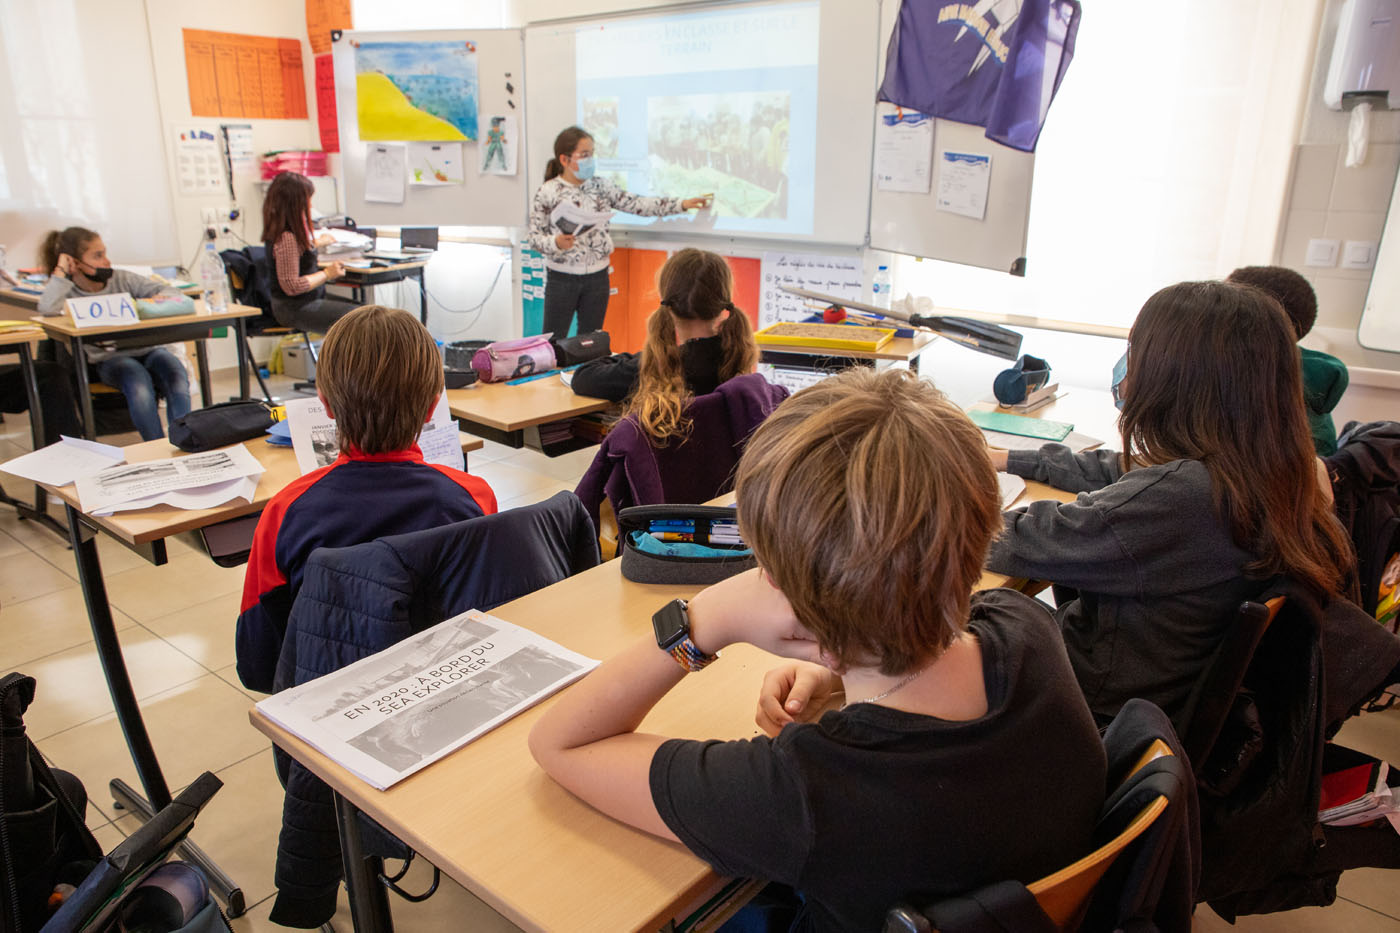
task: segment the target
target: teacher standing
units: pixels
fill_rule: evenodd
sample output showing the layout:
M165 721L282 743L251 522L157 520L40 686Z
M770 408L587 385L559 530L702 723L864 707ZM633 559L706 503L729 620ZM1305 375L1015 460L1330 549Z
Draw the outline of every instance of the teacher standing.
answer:
M576 125L560 132L553 145L554 156L546 167L545 180L534 196L530 219L530 246L545 257L547 271L543 331L559 337L566 337L577 311L579 334L602 329L610 292L608 273L613 242L606 223L573 236L561 232L550 217L558 203L565 200L586 211L596 212L613 209L644 216L665 216L709 205L709 196L682 199L671 197L643 197L623 191L609 181L595 177L594 138Z

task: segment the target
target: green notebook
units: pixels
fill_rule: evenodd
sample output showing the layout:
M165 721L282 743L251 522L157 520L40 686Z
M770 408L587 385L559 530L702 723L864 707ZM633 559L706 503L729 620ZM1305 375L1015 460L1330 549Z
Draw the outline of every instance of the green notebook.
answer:
M1058 441L1062 440L1073 430L1074 424L1026 417L993 411L975 409L968 412L968 416L979 428L1002 433Z

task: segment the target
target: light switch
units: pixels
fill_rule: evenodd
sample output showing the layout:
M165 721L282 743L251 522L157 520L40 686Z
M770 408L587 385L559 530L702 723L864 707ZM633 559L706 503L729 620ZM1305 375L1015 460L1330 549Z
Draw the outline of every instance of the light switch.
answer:
M1339 240L1331 239L1309 239L1305 259L1305 265L1311 267L1332 267L1336 265L1340 244Z
M1342 253L1341 268L1352 270L1368 270L1374 267L1377 244L1377 241L1346 241Z

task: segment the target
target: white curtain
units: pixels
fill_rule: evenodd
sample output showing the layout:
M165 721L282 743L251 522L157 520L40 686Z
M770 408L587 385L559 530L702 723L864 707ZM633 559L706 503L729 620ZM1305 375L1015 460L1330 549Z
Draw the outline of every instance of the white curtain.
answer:
M938 306L1127 327L1149 294L1176 281L1222 277L1239 265L1272 261L1323 0L1191 0L1170 4L1086 1L1074 59L1052 108L1037 148L1024 278L953 264L900 257L896 266L896 292L930 296Z

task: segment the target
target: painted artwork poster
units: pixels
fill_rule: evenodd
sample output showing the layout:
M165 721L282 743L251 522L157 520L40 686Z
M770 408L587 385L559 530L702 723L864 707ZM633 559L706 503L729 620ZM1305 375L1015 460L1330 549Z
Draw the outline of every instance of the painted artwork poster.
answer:
M477 137L478 76L474 42L465 41L377 42L355 43L356 93L360 140L368 141L474 141Z

